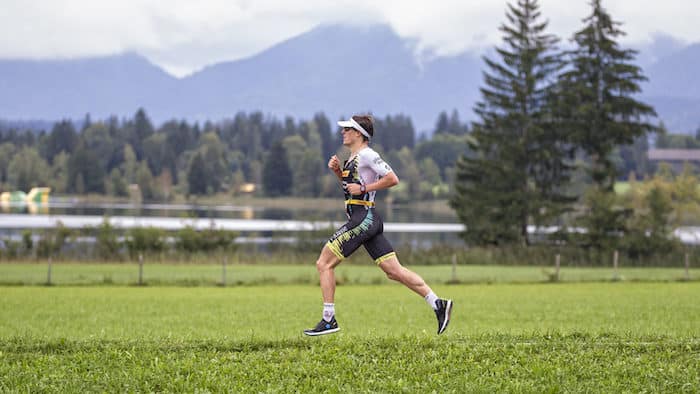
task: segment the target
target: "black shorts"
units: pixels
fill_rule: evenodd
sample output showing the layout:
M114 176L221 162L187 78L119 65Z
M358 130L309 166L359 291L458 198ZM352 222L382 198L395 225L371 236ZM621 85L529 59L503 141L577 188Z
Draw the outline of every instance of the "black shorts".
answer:
M326 244L333 253L341 260L349 256L362 245L363 245L376 264L378 264L396 255L390 243L383 235L383 221L374 208L367 208L360 206L354 206L349 215L349 221L336 231Z

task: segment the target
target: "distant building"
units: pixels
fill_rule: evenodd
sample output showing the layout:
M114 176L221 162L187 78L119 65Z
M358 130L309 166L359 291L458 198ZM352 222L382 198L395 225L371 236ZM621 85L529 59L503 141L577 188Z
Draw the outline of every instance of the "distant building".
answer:
M238 190L242 193L248 193L246 194L254 193L256 189L256 184L252 183L245 183L241 185Z
M664 162L669 164L675 172L681 172L685 163L689 163L695 166L700 166L700 149L650 149L647 153L649 160L656 163Z

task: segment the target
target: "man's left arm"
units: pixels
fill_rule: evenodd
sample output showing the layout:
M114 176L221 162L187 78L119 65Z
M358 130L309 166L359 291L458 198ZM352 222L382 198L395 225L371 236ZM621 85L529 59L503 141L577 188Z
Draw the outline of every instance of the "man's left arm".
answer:
M380 190L387 189L396 185L399 183L399 179L393 171L388 173L377 181L373 183L364 185L365 187L365 193ZM362 195L361 185L357 184L348 184L347 186L348 192L352 195Z
M380 190L387 189L396 185L399 183L399 179L393 171L388 173L377 181L373 183L366 185L366 192L368 192Z

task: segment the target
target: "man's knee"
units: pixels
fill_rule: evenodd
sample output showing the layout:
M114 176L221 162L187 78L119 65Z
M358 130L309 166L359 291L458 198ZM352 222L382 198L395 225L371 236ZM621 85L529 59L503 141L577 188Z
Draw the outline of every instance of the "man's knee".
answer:
M400 281L400 277L399 273L396 273L392 271L386 272L386 274L388 279L396 281Z
M327 262L324 259L320 258L316 261L316 266L318 271L321 272L328 270L329 266Z
M332 258L321 255L316 262L316 266L318 271L320 272L324 272L333 269L336 264L337 260L337 259Z
M402 268L401 266L397 264L398 265L392 265L388 267L385 267L384 271L388 279L398 281L400 281L402 276Z

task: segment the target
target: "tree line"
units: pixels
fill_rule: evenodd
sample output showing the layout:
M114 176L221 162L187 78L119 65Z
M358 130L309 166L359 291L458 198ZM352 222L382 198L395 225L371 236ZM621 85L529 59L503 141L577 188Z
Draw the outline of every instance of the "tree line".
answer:
M119 197L135 196L145 201L171 201L179 196L200 196L221 193L234 196L241 193L241 186L248 183L257 184L256 196L338 197L337 180L326 171L326 160L331 154L348 155L340 149L341 141L330 120L321 112L309 120L279 119L264 116L261 112L241 113L220 122L200 123L172 120L155 127L144 109L138 109L132 118L111 117L103 121L93 121L88 114L80 123L65 119L55 123L47 130L34 131L0 124L0 191L28 190L36 186L50 186L55 194L96 194ZM399 114L377 119L376 138L371 142L401 176L402 184L386 193L397 201L449 198L454 189L453 181L458 157L474 155L468 143L473 137L468 122L462 121L457 111L439 113L431 135L418 137L409 116ZM647 140L640 137L632 145L619 146L613 155L622 180L632 171L640 178L655 171L646 159ZM665 138L674 141L686 138L669 134Z
M133 117L125 119L113 117L103 121L93 121L88 114L79 126L69 120L57 121L49 131L35 131L0 128L0 190L26 190L36 186L49 186L56 194L99 194L121 197L136 196L143 200L170 201L179 196L198 196L222 193L230 195L240 194L243 184L256 184L258 196L338 196L340 192L335 178L326 169L327 158L334 154L347 155L341 148L341 140L334 123L322 112L307 120L298 120L288 117L282 120L257 112L237 114L231 118L216 122L193 123L182 120L167 121L158 127L154 126L144 109L138 109ZM468 126L460 120L457 111L440 114L436 123L439 127L431 138L418 139L410 117L400 114L375 118L377 134L372 143L407 181L407 189L394 192L394 198L445 198L449 190L449 180L458 156L467 152Z

